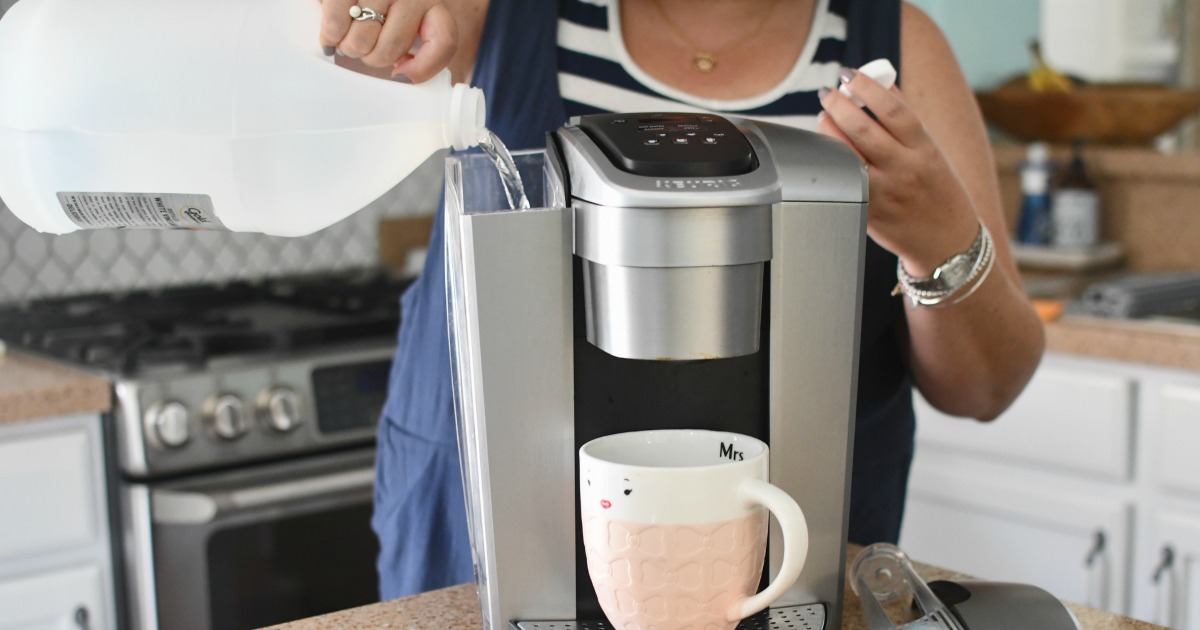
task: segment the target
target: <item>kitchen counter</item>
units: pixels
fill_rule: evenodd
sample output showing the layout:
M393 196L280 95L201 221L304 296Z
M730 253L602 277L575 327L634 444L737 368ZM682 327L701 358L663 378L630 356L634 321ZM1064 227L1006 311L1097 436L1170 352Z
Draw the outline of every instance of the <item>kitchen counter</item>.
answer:
M105 378L91 374L48 360L10 351L6 354L0 351L0 424L47 417L90 412L104 412L109 410L111 405L111 385Z
M1078 316L1068 316L1046 325L1046 351L1119 361L1123 361L1200 372L1200 324L1166 322L1162 321L1130 321Z
M400 599L379 603L272 627L276 630L328 630L348 628L365 629L397 628L407 630L477 630L481 623L474 584L465 584ZM1085 630L1153 630L1161 627L1073 604L1068 605ZM868 630L857 597L846 587L847 596L843 608L843 630ZM940 579L965 577L949 571L917 563L918 572L928 581ZM853 548L847 559L852 560L855 552Z

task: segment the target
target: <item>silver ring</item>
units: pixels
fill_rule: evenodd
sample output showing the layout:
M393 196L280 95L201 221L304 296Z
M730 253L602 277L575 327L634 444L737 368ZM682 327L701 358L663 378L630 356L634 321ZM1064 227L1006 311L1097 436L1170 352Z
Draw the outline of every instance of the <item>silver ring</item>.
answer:
M352 19L356 21L362 21L373 20L383 24L385 20L384 15L370 8L363 8L356 5L349 8L349 14Z

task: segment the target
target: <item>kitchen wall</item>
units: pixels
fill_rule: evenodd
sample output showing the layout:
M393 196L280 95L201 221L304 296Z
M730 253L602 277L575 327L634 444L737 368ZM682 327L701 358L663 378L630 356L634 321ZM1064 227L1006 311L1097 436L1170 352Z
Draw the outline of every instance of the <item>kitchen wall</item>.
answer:
M1040 0L909 0L912 4L922 9L940 26L950 43L971 85L978 89L987 89L1017 74L1024 73L1030 64L1029 41L1038 37Z
M1014 76L1024 73L1030 66L1029 42L1039 38L1045 58L1055 67L1092 81L1133 81L1174 82L1187 77L1180 74L1181 51L1187 44L1186 16L1197 13L1193 0L972 0L908 0L930 15L944 31L971 85L977 89L989 89Z

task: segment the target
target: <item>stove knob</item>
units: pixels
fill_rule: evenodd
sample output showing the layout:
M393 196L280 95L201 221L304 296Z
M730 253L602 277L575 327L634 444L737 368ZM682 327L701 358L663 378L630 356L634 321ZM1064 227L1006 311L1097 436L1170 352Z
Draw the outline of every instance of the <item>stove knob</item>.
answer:
M160 448L174 449L183 446L189 439L189 412L185 405L177 401L166 401L154 405L147 410L145 417L147 432L150 441Z
M258 398L258 413L261 421L277 431L282 432L288 432L296 428L303 420L299 395L287 388L280 387L264 390Z
M205 423L216 436L225 440L235 440L245 434L249 428L243 404L240 398L234 395L226 394L212 397L205 403Z

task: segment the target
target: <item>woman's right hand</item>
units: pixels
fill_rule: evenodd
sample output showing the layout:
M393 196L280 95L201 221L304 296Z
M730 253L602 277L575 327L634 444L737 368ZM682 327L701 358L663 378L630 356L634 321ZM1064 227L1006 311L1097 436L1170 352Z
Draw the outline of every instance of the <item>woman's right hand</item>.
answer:
M338 54L361 62L375 69L390 69L390 77L404 76L417 84L430 79L448 66L458 49L458 24L443 0L322 0L323 15L320 40L326 54ZM350 7L357 5L364 9L370 8L386 17L383 23L373 20L356 21L350 17ZM420 47L414 54L410 52L419 39Z

